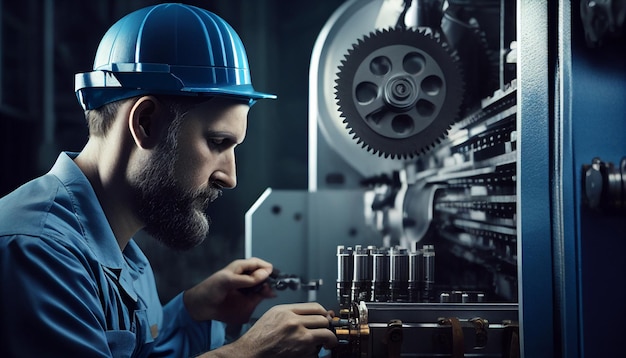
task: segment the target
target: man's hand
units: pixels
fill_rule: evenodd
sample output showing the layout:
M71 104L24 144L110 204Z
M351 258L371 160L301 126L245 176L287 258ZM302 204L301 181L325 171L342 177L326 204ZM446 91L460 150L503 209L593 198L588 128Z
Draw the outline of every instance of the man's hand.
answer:
M318 304L312 302L294 304L278 305L271 308L241 337L235 342L208 353L201 357L254 357L265 358L296 357L300 358L311 357L318 357L321 347L332 348L337 344L337 339L334 333L328 328L331 313Z
M240 289L252 287L263 283L269 276L273 269L272 264L257 258L251 258L243 260L235 260L223 269L217 272L184 293L183 299L186 307L192 318L199 321L210 320L217 320L227 323L238 324L247 322L257 305L265 298L274 297L274 293L268 285L264 285L260 290L244 294Z

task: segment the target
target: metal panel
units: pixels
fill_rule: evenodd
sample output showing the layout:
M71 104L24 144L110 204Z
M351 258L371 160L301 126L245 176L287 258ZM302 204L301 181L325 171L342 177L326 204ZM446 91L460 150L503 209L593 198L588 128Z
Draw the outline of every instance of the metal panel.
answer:
M272 262L282 273L299 275L304 281L322 279L322 286L315 294L315 300L328 309L338 310L335 285L337 275L336 250L338 244L378 244L381 238L364 223L363 191L359 190L344 190L340 191L326 190L314 192L267 189L246 214L246 257L256 256ZM272 306L277 304L310 301L310 296L306 290L294 291L279 291L277 298L261 303L252 317L258 317Z
M274 191L269 187L248 211L245 216L246 223L245 242L245 257L259 257L274 264L276 269L284 273L303 275L307 273L307 263L308 257L306 243L307 220L301 219L308 215L307 208L307 193L302 191ZM261 303L253 314L253 318L258 318L268 309L275 304L305 301L305 295L299 291L281 291L276 299L268 300Z
M454 304L408 303L371 303L366 303L368 323L370 327L370 334L368 338L370 357L379 357L385 355L388 345L383 343L388 332L388 323L399 318L402 322L402 329L404 338L402 342L402 356L421 357L431 357L450 356L449 338L450 328L440 323L447 318L455 317L466 325L463 330L464 352L465 357L479 356L484 357L500 358L507 354L503 348L510 343L511 338L506 336L507 328L507 322L516 322L518 315L518 305L509 303L493 304ZM470 322L476 319L485 319L488 327L483 341L479 342L478 334Z
M623 214L608 215L590 211L581 204L581 169L584 164L589 164L594 157L599 157L605 161L617 163L626 155L626 58L623 53L624 43L593 49L586 48L581 28L575 27L572 36L571 79L572 83L571 98L571 111L573 154L572 158L575 181L573 197L578 216L578 253L579 258L578 269L580 288L579 305L581 342L584 342L581 348L582 357L612 357L624 355L623 342L626 332L626 311L624 307L626 262L623 256L626 251L626 221ZM580 19L572 17L573 24L578 25Z

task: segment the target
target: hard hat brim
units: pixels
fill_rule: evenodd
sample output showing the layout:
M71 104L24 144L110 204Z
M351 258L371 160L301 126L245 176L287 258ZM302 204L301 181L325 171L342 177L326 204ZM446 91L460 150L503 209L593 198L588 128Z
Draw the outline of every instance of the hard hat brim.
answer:
M75 74L75 91L78 99L84 110L91 110L112 102L140 95L156 94L179 96L214 96L238 98L248 100L250 105L261 99L277 99L276 95L257 91L249 84L242 84L227 86L193 87L185 87L183 81L178 77L168 72L137 73L139 72L116 73L109 71L98 70L89 72ZM139 79L143 85L136 83ZM159 84L153 87L149 84Z

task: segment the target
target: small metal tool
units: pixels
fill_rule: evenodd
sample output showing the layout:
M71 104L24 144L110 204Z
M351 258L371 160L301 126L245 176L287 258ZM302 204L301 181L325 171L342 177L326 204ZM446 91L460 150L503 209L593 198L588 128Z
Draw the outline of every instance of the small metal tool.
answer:
M301 280L299 276L286 274L281 274L279 270L274 269L267 279L260 283L254 286L244 288L240 288L239 291L245 294L257 293L260 292L265 284L268 284L270 288L275 289L280 291L288 289L294 290L298 290L301 286Z

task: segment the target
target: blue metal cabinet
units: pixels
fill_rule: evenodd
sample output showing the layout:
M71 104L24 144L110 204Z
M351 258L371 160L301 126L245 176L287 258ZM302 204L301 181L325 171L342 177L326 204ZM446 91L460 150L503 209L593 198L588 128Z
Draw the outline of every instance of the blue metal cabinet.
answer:
M540 27L524 32L524 5L522 9L520 34L523 46L531 47L535 44L537 52L545 51L546 63L538 59L521 57L520 75L522 83L520 124L522 141L520 183L522 221L521 290L523 337L526 357L611 357L624 356L622 339L626 334L626 310L623 304L626 261L622 258L626 243L626 221L623 213L608 214L589 209L583 202L583 166L590 164L595 157L618 164L626 154L626 59L623 53L624 41L593 49L587 46L579 10L580 3L565 2L544 6L546 22L541 24L549 37L542 37ZM541 10L533 8L536 13L540 17ZM547 275L551 268L553 275ZM545 202L540 204L543 195Z

